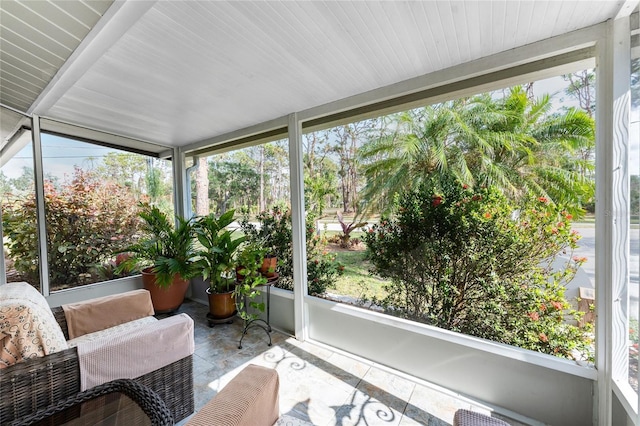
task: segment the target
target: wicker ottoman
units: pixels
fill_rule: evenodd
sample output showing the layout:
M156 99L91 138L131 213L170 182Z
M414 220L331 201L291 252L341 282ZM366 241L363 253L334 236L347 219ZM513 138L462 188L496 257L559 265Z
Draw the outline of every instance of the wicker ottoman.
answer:
M235 377L187 423L187 426L272 426L279 418L279 377L275 370L255 365L250 365L245 368Z
M463 409L456 410L454 417L453 426L510 426L509 424L499 419L488 416L481 413Z

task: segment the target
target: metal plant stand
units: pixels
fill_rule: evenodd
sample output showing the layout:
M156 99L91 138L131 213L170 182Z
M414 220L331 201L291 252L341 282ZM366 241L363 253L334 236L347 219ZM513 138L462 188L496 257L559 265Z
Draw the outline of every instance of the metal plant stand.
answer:
M280 276L276 274L273 278L268 278L268 282L261 287L266 287L267 298L266 301L266 322L263 318L258 318L247 321L245 319L245 325L239 342L238 349L242 349L242 342L249 329L256 327L263 329L269 338L268 346L272 345L271 337L270 332L271 334L272 329L270 325L270 297L271 287L278 282L279 277ZM246 295L244 305L246 310L248 306L246 302Z

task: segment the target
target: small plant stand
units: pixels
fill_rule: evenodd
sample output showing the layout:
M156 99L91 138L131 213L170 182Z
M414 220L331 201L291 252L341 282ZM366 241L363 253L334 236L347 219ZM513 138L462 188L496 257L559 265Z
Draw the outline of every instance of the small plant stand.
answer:
M271 278L268 278L268 282L261 287L266 287L267 298L266 301L266 322L263 318L258 318L247 321L245 321L245 325L239 342L238 349L242 349L242 342L249 329L256 327L263 329L269 338L268 346L272 345L271 337L270 332L271 334L272 329L270 325L270 295L271 287L278 282L279 275L277 275ZM247 306L246 297L245 299L245 310Z

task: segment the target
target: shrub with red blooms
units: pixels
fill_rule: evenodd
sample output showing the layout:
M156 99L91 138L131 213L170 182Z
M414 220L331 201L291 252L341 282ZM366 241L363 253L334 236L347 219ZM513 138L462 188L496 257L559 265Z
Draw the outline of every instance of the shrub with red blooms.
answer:
M139 228L138 211L138 201L125 186L97 178L89 172L76 168L72 180L58 190L49 182L45 182L45 212L47 228L47 248L51 289L57 289L105 280L104 269L113 269L115 262L112 253L130 244ZM34 194L24 199L19 199L5 205L2 216L5 235L8 239L6 246L16 269L24 279L37 287L39 282L38 245L36 230L36 208Z
M515 206L496 188L470 188L451 179L439 179L422 185L397 197L394 217L384 218L364 236L374 274L391 280L386 289L390 296L378 302L390 313L450 330L567 358L591 360L591 324L581 328L574 325L582 314L572 310L565 296L565 285L572 280L578 267L585 259L571 258L572 250L577 247L579 235L571 230L569 213L541 198ZM551 267L558 255L567 256L567 261L559 271Z

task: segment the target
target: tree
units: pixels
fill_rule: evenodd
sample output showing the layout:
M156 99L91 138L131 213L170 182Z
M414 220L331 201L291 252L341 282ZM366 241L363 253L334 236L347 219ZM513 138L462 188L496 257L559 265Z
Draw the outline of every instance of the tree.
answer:
M196 188L196 215L201 216L205 216L209 214L209 177L208 179L209 169L207 163L207 158L203 156L198 158L198 163L195 182Z
M3 171L0 171L0 193L2 198L4 199L6 195L7 194L11 192L11 188L12 186L9 178L7 178Z
M34 172L32 167L23 166L22 173L19 177L10 179L9 182L17 191L22 192L33 192L35 187Z
M595 83L596 77L594 69L587 69L568 74L562 75L563 80L568 81L569 85L565 90L566 94L574 98L578 101L580 108L587 113L589 117L593 117L593 113L595 109Z
M374 274L392 280L385 287L389 296L379 302L389 313L450 330L563 357L590 359L591 327L580 328L565 321L565 316L579 321L581 314L571 310L564 294L566 284L572 280L582 259L571 259L571 251L577 247L578 235L571 230L571 215L555 206L542 197L515 204L497 187L472 188L450 177L442 179L435 176L400 195L394 205L394 219L384 217L364 235ZM570 258L562 268L556 269L553 261L564 251Z
M305 207L307 211L312 213L315 218L321 218L330 199L338 197L336 176L338 175L338 168L334 161L331 159L330 130L326 130L305 134L303 138L303 144L304 152L303 156L304 174L305 196Z
M332 130L336 141L332 147L332 152L338 156L338 174L340 178L340 187L342 198L343 209L344 213L353 211L356 208L359 176L359 168L357 158L357 151L360 145L366 141L370 133L375 126L376 120L365 120L336 127Z
M289 194L288 175L288 152L285 146L287 142L285 139L247 148L235 152L230 156L235 161L255 170L258 181L255 185L257 193L255 199L258 203L250 203L256 206L256 210L261 211L260 209L265 206L274 204L278 200L283 200L288 198ZM262 193L262 202L259 194Z
M583 159L577 154L580 150L594 145L594 121L584 112L574 109L552 115L549 95L531 101L520 86L515 86L502 98L494 98L490 93L468 97L394 115L392 124L378 140L366 145L360 152L367 181L364 191L364 198L388 206L395 195L400 193L409 185L416 185L434 175L450 175L469 185L495 185L516 201L532 196L548 198L552 202L562 204L575 215L583 214L582 206L591 200L594 194L594 185L590 177L593 166L591 159Z
M143 193L146 185L145 178L149 165L145 157L134 153L116 152L108 152L102 160L102 163L95 168L97 175L104 179L120 183L131 188L135 193L139 194Z
M236 161L209 161L209 199L215 203L217 214L223 214L230 208L229 204L240 204L248 205L254 202L257 197L259 175L248 165L238 162Z

